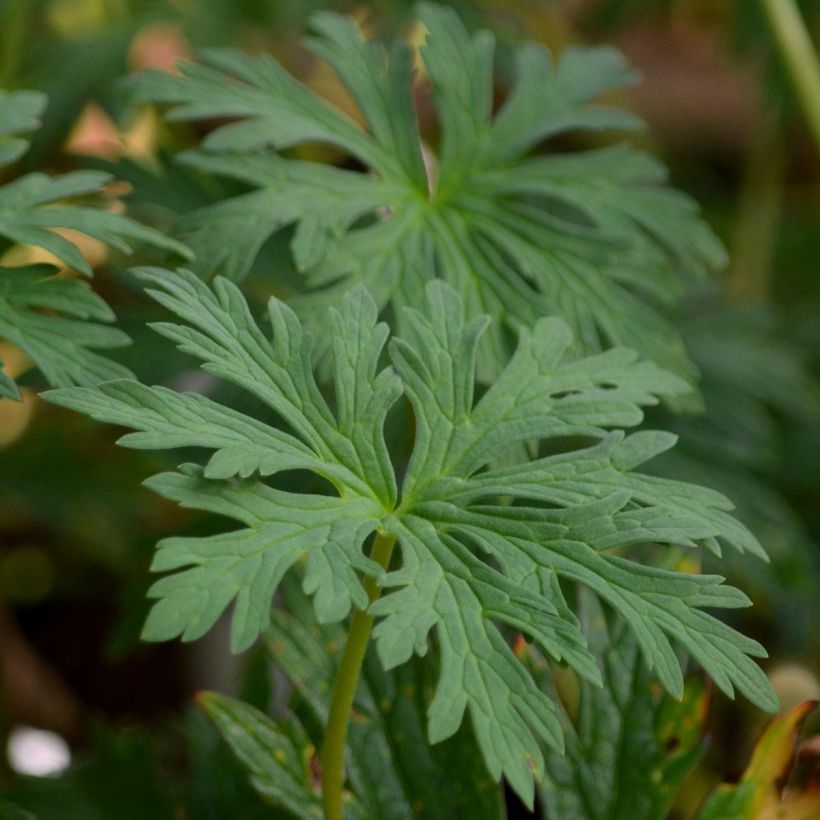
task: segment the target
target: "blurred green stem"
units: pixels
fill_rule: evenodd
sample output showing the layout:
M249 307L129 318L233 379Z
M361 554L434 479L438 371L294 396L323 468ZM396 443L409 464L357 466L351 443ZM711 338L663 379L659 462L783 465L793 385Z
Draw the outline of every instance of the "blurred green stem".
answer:
M344 757L347 734L355 694L374 618L364 610L356 610L352 618L348 636L336 675L321 759L322 767L322 788L325 820L343 820ZM395 542L394 536L377 532L370 557L384 568L388 566ZM381 595L376 580L369 576L363 580L370 604Z
M28 32L28 19L30 13L36 5L36 0L7 0L2 6L2 26L0 26L0 88L8 88L13 87L16 77L20 59Z
M762 118L758 126L753 129L746 159L738 214L734 225L731 256L732 262L728 284L729 298L740 301L763 301L770 295L771 271L782 204L785 167L785 154L780 118L775 114L768 114Z
M761 0L762 5L775 41L781 53L819 153L820 151L820 61L813 47L808 31L797 6L795 0Z

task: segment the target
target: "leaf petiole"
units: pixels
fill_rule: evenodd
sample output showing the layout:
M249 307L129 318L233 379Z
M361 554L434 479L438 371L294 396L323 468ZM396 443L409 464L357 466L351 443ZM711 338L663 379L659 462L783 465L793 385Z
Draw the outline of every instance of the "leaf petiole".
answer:
M325 820L343 820L344 753L353 702L374 619L366 610L356 610L353 615L349 632L335 679L321 759L322 763L322 783L324 814ZM369 557L386 569L389 563L395 543L395 537L378 531ZM363 582L370 603L378 599L381 592L375 579L369 576Z

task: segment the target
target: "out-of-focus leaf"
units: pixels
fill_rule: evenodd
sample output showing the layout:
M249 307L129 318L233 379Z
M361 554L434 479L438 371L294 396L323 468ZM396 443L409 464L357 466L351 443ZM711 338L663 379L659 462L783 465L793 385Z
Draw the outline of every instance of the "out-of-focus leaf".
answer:
M820 816L820 783L818 779L818 754L815 746L810 748L810 776L802 783L786 785L795 760L795 748L804 720L817 706L817 701L805 701L771 720L756 743L751 759L739 782L721 784L707 800L698 815L698 820L814 820Z
M43 94L33 91L25 91L7 92L0 89L0 167L7 165L19 158L28 148L28 141L18 135L34 130L38 125L40 116L46 105L46 98Z
M90 351L128 344L128 337L120 331L96 323L113 320L113 314L104 301L80 282L48 278L55 270L48 266L38 265L17 269L0 267L0 337L26 352L53 386L94 385L106 380L132 375L128 369ZM90 276L93 270L78 246L56 229L69 229L99 240L126 254L131 252L130 242L143 242L189 257L189 250L176 241L121 214L87 205L82 200L98 195L111 176L97 171L77 171L53 177L40 173L30 173L0 186L0 238L12 244L29 245L44 249L66 265ZM46 101L42 94L34 92L0 93L0 167L20 157L29 143L16 135L34 128ZM0 397L20 398L17 387L9 372L0 372ZM6 248L0 241L0 253Z
M100 240L124 253L131 253L129 242L144 242L190 258L190 253L186 247L156 231L120 214L80 204L75 200L99 194L103 186L112 180L111 175L97 171L76 171L53 177L38 172L24 175L0 187L0 236L11 242L43 248L67 265L88 275L92 273L91 268L76 245L54 230L69 229ZM26 91L7 93L0 90L0 167L20 157L28 148L28 141L17 136L36 127L46 101L42 93Z
M639 123L631 113L595 103L600 94L630 84L636 77L616 50L568 48L557 62L543 49L530 43L515 51L515 85L497 115L493 115L494 39L490 32L468 33L452 9L421 3L418 15L428 33L419 57L431 86L442 134L436 157L424 166L412 93L414 56L406 43L365 43L353 21L328 13L315 15L308 47L333 68L356 103L366 128L317 97L267 55L256 58L223 49L202 53L202 63L182 65L178 76L150 71L135 82L144 98L173 105L168 117L178 120L230 120L207 135L201 151L187 152L183 160L208 173L241 181L255 190L183 216L178 234L197 251L196 273L243 280L266 240L286 226L294 227L292 250L295 265L306 274L311 294L299 304L321 332L322 309L357 283L366 284L382 307L420 303L425 282L437 275L459 290L471 315L486 312L498 318L483 340L478 373L483 381L496 376L511 353L507 331L545 314L560 314L573 328L578 349L587 353L627 344L656 361L690 374L679 337L655 306L675 299L683 273L697 277L724 264L724 250L687 197L666 187L666 170L650 156L624 145L583 152L528 156L544 140L568 133L629 130ZM276 152L315 142L342 150L374 173L369 174L286 157Z
M701 387L706 408L706 419L691 416L679 418L674 427L687 445L713 460L757 470L769 469L778 459L778 432L776 422L777 417L794 418L816 423L820 422L820 386L811 372L807 350L788 340L781 323L770 313L764 310L725 306L718 301L700 300L692 301L680 323L687 349L702 375Z
M656 474L702 484L725 494L735 504L737 517L764 543L773 565L762 570L727 553L728 573L750 585L756 598L764 598L775 611L778 625L786 646L802 647L819 612L814 591L818 581L817 566L812 557L815 549L805 523L778 486L778 474L784 470L783 422L807 430L820 429L820 386L809 365L810 344L790 341L783 325L772 313L759 309L725 305L715 298L692 299L680 322L687 348L702 375L701 388L705 413L693 415L674 415L666 411L651 421L680 435L677 448L658 459L651 468ZM706 569L714 567L706 557Z
M50 384L56 386L84 385L91 386L110 379L127 378L132 375L128 369L96 353L94 349L108 349L129 344L129 339L122 331L99 323L112 321L114 316L107 304L84 282L73 279L54 278L55 269L47 264L16 268L0 268L0 337L18 347L30 357ZM0 372L0 395L19 399L19 393L11 376Z

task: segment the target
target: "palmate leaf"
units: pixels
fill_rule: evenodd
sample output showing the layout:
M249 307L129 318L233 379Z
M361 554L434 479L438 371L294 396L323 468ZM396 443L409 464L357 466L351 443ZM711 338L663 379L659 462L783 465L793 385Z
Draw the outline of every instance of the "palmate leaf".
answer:
M97 239L124 253L131 253L130 242L145 242L190 258L190 251L180 243L123 215L77 203L75 200L99 194L104 185L113 179L109 174L93 171L77 171L52 177L40 173L29 173L0 187L0 236L13 243L32 245L45 249L66 265L91 276L92 270L76 245L64 237L55 233L53 229L70 229ZM29 143L18 134L35 128L46 103L45 96L36 92L4 92L0 89L0 166L8 164L24 153Z
M35 363L52 386L85 385L131 375L127 368L109 361L91 350L117 347L130 341L122 332L96 323L115 319L109 307L82 282L52 277L57 270L45 264L19 268L0 267L0 337L23 350ZM122 215L76 202L98 193L112 177L95 171L79 171L53 177L34 172L0 186L0 252L4 248L1 240L44 248L68 266L89 276L93 271L77 246L53 229L70 229L100 240L123 253L131 253L130 242L144 242L190 257L190 252L179 242ZM47 101L41 93L25 91L7 93L0 90L0 168L23 155L29 143L18 134L34 129ZM0 397L19 398L19 389L10 375L0 371Z
M488 381L504 367L510 351L508 327L531 326L540 315L559 314L571 325L578 348L587 353L625 344L685 374L689 368L677 333L656 309L657 302L674 298L681 274L697 276L724 263L724 252L687 197L666 187L664 168L650 156L625 145L566 154L528 155L542 141L569 132L630 129L639 121L625 111L592 103L602 92L624 86L636 79L618 52L608 48L569 48L556 63L544 49L529 43L516 52L516 82L501 109L493 116L493 37L485 31L471 37L452 10L422 4L419 16L430 34L420 53L441 123L440 147L425 170L412 97L412 50L404 43L384 47L363 41L353 21L327 12L314 16L309 48L334 69L358 105L364 127L311 93L268 56L253 57L227 50L206 51L198 64L181 64L179 76L150 71L135 80L143 98L171 104L170 119L233 119L207 135L202 150L185 153L181 159L205 171L242 180L255 190L182 217L179 234L197 253L196 271L206 277L218 272L237 282L247 274L264 240L287 224L295 225L292 252L312 291L296 308L320 322L324 308L355 283L364 283L381 305L419 304L425 282L438 275L463 294L470 315L489 314L498 320L483 337L478 376ZM284 157L276 152L309 142L328 143L349 154L367 173Z
M686 647L728 695L736 688L765 709L775 706L771 688L750 656L765 656L764 649L702 610L746 606L749 599L717 577L677 573L632 562L610 551L639 543L721 546L763 554L755 539L728 515L729 503L718 493L633 472L634 468L674 442L663 433L606 432L642 420L640 406L687 389L681 380L619 348L578 362L567 358L571 335L561 320L546 318L520 333L517 351L497 382L475 401L475 365L486 316L466 321L461 299L442 281L428 283L424 311L405 310L406 335L388 345L393 368L378 369L388 332L377 320L377 304L365 289L356 289L329 312L336 400L331 408L313 378L311 341L293 311L275 299L269 303L272 342L260 331L236 285L219 277L212 289L192 273L142 270L152 295L186 323L155 326L184 351L201 359L206 370L243 388L264 402L284 421L278 431L202 397L118 380L95 388L71 388L46 394L53 401L134 430L122 442L132 447L204 447L214 452L204 467L190 467L149 480L154 490L184 505L241 521L241 529L205 538L171 538L160 544L153 569L179 571L158 581L149 594L158 599L146 625L146 637L195 639L206 631L233 600L233 648L244 649L269 622L271 596L286 569L306 555L304 587L314 594L319 621L336 621L366 602L360 574L372 574L386 593L369 608L378 619L373 633L379 658L387 669L427 651L432 632L440 654L440 677L429 711L430 741L450 737L468 712L491 775L504 776L528 802L544 768L538 737L560 749L561 731L551 699L540 690L509 647L503 631L507 626L531 637L548 656L571 665L584 678L600 684L600 670L563 596L560 580L587 585L627 620L650 667L673 694L681 696L684 681L671 640ZM416 441L399 493L382 431L386 415L404 389L415 414ZM311 471L334 485L336 495L285 492L252 477L295 469ZM515 467L494 466L507 449L538 439L557 445L568 440L598 439L592 446L555 453ZM386 572L364 555L363 544L377 530L396 537L401 561Z

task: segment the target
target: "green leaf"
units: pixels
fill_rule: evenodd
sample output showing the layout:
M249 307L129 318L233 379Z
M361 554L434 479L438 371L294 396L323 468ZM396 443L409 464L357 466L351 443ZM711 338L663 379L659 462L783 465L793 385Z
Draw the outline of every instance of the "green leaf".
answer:
M161 600L152 609L143 631L146 640L167 640L181 634L184 640L194 640L205 634L228 605L235 600L231 637L232 645L237 651L247 648L268 624L271 598L285 571L306 554L310 552L306 583L316 595L315 604L319 620L337 620L346 615L353 603L362 609L368 601L354 570L373 572L379 568L361 554L361 542L377 525L378 508L367 499L347 499L276 491L257 481L237 487L202 481L201 470L190 465L180 473L161 474L146 482L151 489L183 506L210 511L243 521L246 529L200 539L172 538L161 543L151 568L155 571L183 570L155 582L148 595Z
M0 89L0 167L10 164L24 154L28 147L28 141L17 135L37 129L39 123L39 118L46 105L46 98L42 93L33 91L23 91L7 92Z
M32 359L52 386L89 385L112 379L130 376L130 370L91 351L116 347L129 342L121 331L97 324L115 319L108 306L85 285L74 280L51 278L56 269L43 264L21 268L0 268L0 337L18 347ZM122 252L131 254L130 242L145 242L190 258L190 252L184 245L123 215L81 203L83 199L99 195L103 186L113 177L96 171L78 171L54 177L34 172L0 186L0 236L14 243L36 246L46 250L68 266L89 276L93 272L77 246L54 229L70 229L97 239ZM28 148L28 143L15 135L35 128L46 101L40 92L0 92L0 168L14 161ZM0 372L0 397L20 398L17 388L9 374Z
M234 753L249 773L253 787L271 804L285 809L300 820L316 820L322 817L321 796L313 787L310 763L314 751L300 724L292 719L276 724L265 714L241 701L213 692L200 692L197 697L197 702L228 743ZM361 813L346 812L346 817L362 817Z
M54 231L58 229L70 229L97 239L126 254L131 254L130 242L144 242L179 254L188 259L192 258L189 249L177 241L120 214L98 208L92 208L74 201L98 195L103 187L114 178L108 174L96 171L77 171L52 177L40 173L31 173L0 186L0 235L11 242L43 248L70 267L90 276L93 272L75 244ZM0 90L0 168L22 156L29 142L16 136L20 132L31 131L39 125L38 118L47 103L42 93L29 91L7 92Z
M429 664L411 663L385 673L374 651L366 656L349 730L346 768L352 789L369 816L384 818L418 817L427 820L448 820L453 817L469 817L478 820L499 820L503 815L501 793L484 766L469 727L464 724L455 735L433 748L425 746L425 713L435 675ZM284 584L286 610L277 608L266 641L274 660L293 686L297 697L294 708L307 707L305 722L319 724L317 743L321 740L327 716L340 648L344 640L344 625L311 623L308 601L294 589L294 579Z
M127 368L96 353L95 349L109 349L128 344L130 339L121 331L99 323L114 320L113 313L103 300L84 282L74 279L54 278L55 269L47 264L19 268L0 268L0 337L22 350L38 367L49 384L56 386L94 385L104 381L132 376ZM8 374L0 372L0 395L19 398L16 386Z
M632 114L593 102L602 93L635 81L621 54L610 48L572 48L555 61L542 47L527 43L516 52L516 80L503 106L492 115L494 38L487 32L469 35L452 9L423 4L419 14L429 36L419 53L442 127L437 155L428 150L426 172L413 102L412 51L406 43L365 43L353 21L327 12L314 16L308 47L333 68L359 108L362 126L297 82L268 55L254 57L231 51L205 51L199 64L182 64L178 76L149 71L134 81L142 97L171 105L170 119L232 119L206 136L201 150L185 153L181 160L203 171L242 180L252 191L183 216L178 233L197 253L196 272L205 277L218 273L238 282L248 273L264 240L287 225L294 225L293 257L311 292L296 304L326 347L333 342L322 326L324 309L357 283L363 283L382 305L396 307L400 330L405 331L400 306L421 304L425 282L442 277L464 297L469 315L489 314L497 320L483 337L478 367L481 381L489 381L503 369L511 351L509 330L532 325L539 316L555 313L568 319L578 350L589 353L624 344L685 375L692 375L678 334L657 308L680 290L681 277L697 277L724 264L725 253L689 198L666 187L664 167L642 152L622 144L602 149L529 155L546 140L563 134L631 129L639 123ZM350 155L364 173L286 157L276 152L311 141L332 145Z
M749 605L748 599L719 578L659 570L610 553L630 545L647 543L718 548L720 543L762 555L756 540L728 515L729 503L718 493L633 472L634 468L671 445L674 437L648 431L628 437L610 428L641 421L640 406L686 389L681 381L621 350L578 361L567 360L571 334L559 320L545 319L520 334L519 347L497 383L475 401L475 371L484 318L466 321L464 304L443 281L428 283L423 310L405 310L406 334L388 345L393 368L379 369L388 331L377 320L376 302L362 287L345 296L324 319L332 329L333 402L319 391L312 370L312 341L293 312L275 299L268 304L272 338L261 333L236 285L218 278L210 288L193 274L142 270L154 297L186 323L155 326L212 373L243 388L268 405L283 422L279 429L262 430L258 421L204 399L123 382L50 392L50 400L135 429L122 443L140 447L202 447L216 452L207 465L153 478L149 486L183 505L236 519L244 528L205 538L174 538L161 542L153 569L178 571L158 581L149 593L157 599L146 628L148 638L199 638L234 600L233 648L245 648L268 623L271 597L285 571L306 556L304 583L320 620L334 622L367 603L360 575L371 574L386 594L371 605L376 649L385 669L427 652L431 633L439 650L440 674L429 712L429 736L433 743L453 735L468 712L490 775L504 777L528 803L545 766L538 738L560 750L563 736L555 708L511 650L505 631L523 632L555 660L566 662L587 680L600 684L600 670L562 593L561 582L577 582L593 590L628 621L648 664L672 693L681 695L684 681L672 642L686 646L729 696L736 687L764 709L775 705L769 682L750 658L766 656L762 648L702 610ZM415 414L416 442L399 491L383 435L384 419L403 389ZM332 484L335 494L285 492L247 475L252 471L273 475L297 465ZM494 466L504 451L537 439L569 449L511 467ZM401 560L384 572L362 549L376 529L396 537ZM599 443L577 449L578 435Z
M547 775L539 791L548 818L572 817L581 820L663 820L681 782L697 762L706 748L702 736L707 706L707 689L702 675L687 677L682 701L673 700L656 686L641 659L639 647L622 619L608 619L595 597L586 594L581 600L581 620L591 648L603 670L605 685L598 689L581 680L577 716L563 718L567 755L547 754ZM549 692L553 687L545 660L525 645L520 651Z
M40 173L31 173L0 187L0 235L15 243L37 246L48 251L68 266L90 276L93 272L79 249L73 242L56 233L55 229L70 229L97 239L123 253L131 254L130 242L145 242L190 258L190 252L180 243L123 215L66 201L98 194L104 185L113 179L110 175L95 171L76 171L52 178Z

